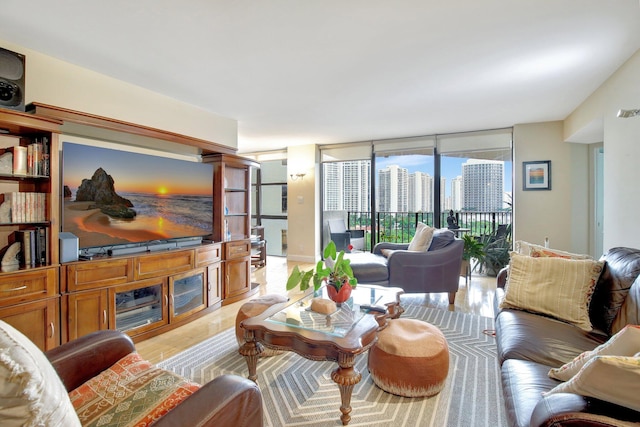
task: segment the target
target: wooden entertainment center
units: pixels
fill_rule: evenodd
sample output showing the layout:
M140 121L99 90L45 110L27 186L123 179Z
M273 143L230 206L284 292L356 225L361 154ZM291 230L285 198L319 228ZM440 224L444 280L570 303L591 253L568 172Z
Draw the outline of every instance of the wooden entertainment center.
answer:
M44 262L20 267L4 265L0 274L0 319L19 329L45 351L63 343L100 329L117 329L127 332L136 342L189 322L221 306L247 297L258 290L257 285L250 282L251 246L250 238L251 168L259 167L258 163L236 155L234 149L208 141L35 102L28 113L0 109L0 155L17 145L26 147L37 141L46 141L49 154L49 170L44 174L19 175L0 171L0 194L45 193L44 218L6 219L0 223L0 249L5 253L23 231L36 229L47 235ZM60 263L59 243L61 199L60 168L60 135L68 134L107 139L112 142L127 144L135 137L137 143L171 152L201 155L202 161L213 164L213 234L201 243L174 249L114 256L102 256L87 260Z

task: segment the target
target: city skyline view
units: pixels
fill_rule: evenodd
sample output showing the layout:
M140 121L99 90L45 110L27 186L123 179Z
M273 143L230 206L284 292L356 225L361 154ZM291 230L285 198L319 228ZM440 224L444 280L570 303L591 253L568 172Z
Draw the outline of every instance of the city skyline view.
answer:
M375 172L376 180L378 179L378 171L393 165L397 165L408 170L409 173L420 172L427 173L432 176L434 175L434 160L433 156L425 155L399 155L401 156L376 157L376 168L379 170ZM445 190L445 197L451 197L451 182L457 177L462 175L462 165L472 158L441 156L441 177L446 179ZM504 161L504 175L503 179L504 187L504 192L510 195L512 194L512 161Z
M376 158L376 170L371 172L369 160L324 163L324 210L335 210L367 211L371 209L370 180L374 179L376 191L376 210L392 212L433 212L435 208L433 199L434 157L429 155L399 155ZM441 156L440 202L441 210L470 211L482 212L499 211L510 208L511 182L511 161Z

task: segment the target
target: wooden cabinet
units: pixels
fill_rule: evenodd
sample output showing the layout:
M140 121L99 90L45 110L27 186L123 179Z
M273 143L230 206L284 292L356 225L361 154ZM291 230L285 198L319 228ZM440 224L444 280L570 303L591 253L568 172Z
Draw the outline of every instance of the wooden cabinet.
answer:
M167 278L155 278L130 283L109 288L109 308L110 328L125 332L132 336L136 336L168 324L170 320L169 312L171 293L167 290Z
M59 206L58 136L61 121L41 118L17 111L0 110L0 195L0 252L4 261L0 270L0 318L22 332L44 351L60 344L60 296L58 284L58 210ZM11 255L14 251L19 254L19 262L11 263L18 258ZM23 168L16 163L25 163Z
M252 291L257 291L257 287L251 283L251 251L250 240L251 226L250 222L251 210L251 167L259 167L258 163L239 156L226 154L204 155L202 161L212 163L214 167L214 209L213 240L223 242L222 258L223 270L222 290L223 304L228 304L249 296Z
M222 289L222 243L214 243L198 248L196 256L196 266L199 267L206 266L207 270L207 307L216 307L220 306L223 298Z
M66 314L66 328L63 332L63 340L66 342L88 334L95 331L109 329L109 315L108 292L106 289L99 289L88 291L76 292L63 296L63 310Z
M189 249L180 249L163 252L142 254L128 257L117 257L64 264L61 269L65 279L63 301L66 328L63 334L63 341L68 341L100 329L116 329L127 333L135 340L147 338L189 321L206 312L219 307L221 299L221 243L212 243Z
M0 307L0 319L11 325L22 333L38 346L41 350L45 351L53 348L58 345L60 341L59 322L59 297L42 299L36 301L8 306Z

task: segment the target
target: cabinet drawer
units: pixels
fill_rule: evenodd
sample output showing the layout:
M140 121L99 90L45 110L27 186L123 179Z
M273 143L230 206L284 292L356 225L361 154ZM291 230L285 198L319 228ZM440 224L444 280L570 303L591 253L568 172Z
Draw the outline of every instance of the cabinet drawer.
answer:
M197 249L197 254L196 267L205 266L217 262L221 261L222 256L220 243L216 243L204 246Z
M48 268L14 273L10 276L0 276L0 301L1 305L7 305L36 300L48 297L54 297L57 293L57 268Z
M96 289L102 287L126 283L133 280L133 264L132 259L112 259L114 260L94 261L89 261L66 265L67 291L70 292L82 290Z
M229 242L225 242L225 260L244 258L242 257L249 257L251 252L251 247L249 238L244 240L238 240Z
M165 276L176 273L182 272L194 268L195 250L179 250L177 251L169 251L157 254L136 257L134 261L136 266L135 275L135 280Z

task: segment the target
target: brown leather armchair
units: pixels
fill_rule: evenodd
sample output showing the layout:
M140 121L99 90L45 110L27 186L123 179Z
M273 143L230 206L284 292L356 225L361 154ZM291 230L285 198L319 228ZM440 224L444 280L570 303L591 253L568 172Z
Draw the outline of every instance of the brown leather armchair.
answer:
M251 427L263 425L263 413L261 392L255 383L239 376L223 375L204 385L152 425L160 427L196 425L201 426L216 426ZM106 330L87 335L46 352L47 357L60 376L67 390L71 391L108 368L126 355L135 351L135 346L127 335L118 331Z

